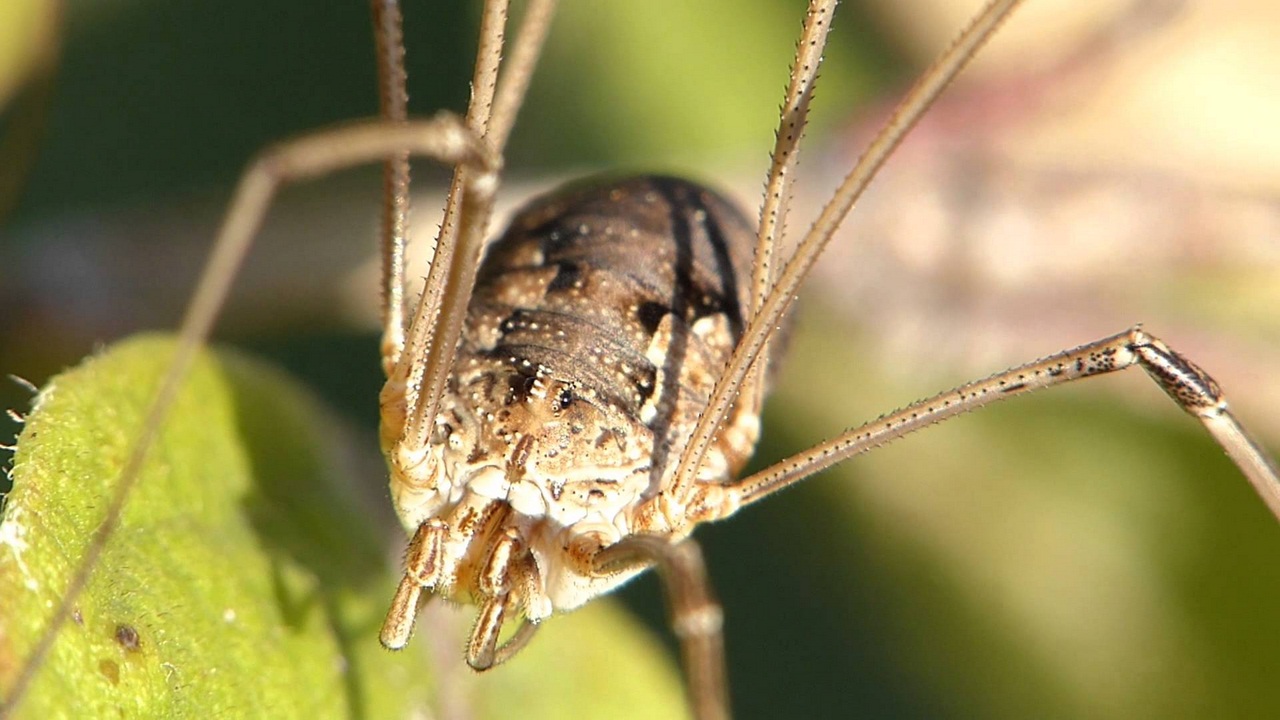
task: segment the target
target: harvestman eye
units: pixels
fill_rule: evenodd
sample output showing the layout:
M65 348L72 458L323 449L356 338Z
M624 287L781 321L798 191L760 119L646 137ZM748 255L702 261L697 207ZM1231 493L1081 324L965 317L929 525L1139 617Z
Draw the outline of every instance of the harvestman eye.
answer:
M1274 464L1233 416L1221 390L1209 374L1147 330L1135 326L919 401L743 477L760 432L759 414L791 303L839 224L907 131L1018 3L1000 0L989 4L913 88L788 257L778 251L802 134L835 3L811 2L794 63L761 209L745 212L714 190L676 177L649 175L579 181L532 200L490 241L489 228L508 138L551 19L553 2L530 1L511 47L504 52L505 2L486 2L468 114L408 121L399 10L394 2L373 2L383 118L303 137L267 150L243 179L181 330L180 348L160 387L102 530L96 536L10 698L18 703L92 572L137 478L136 471L200 345L204 342L273 194L281 185L361 163L385 161L382 366L388 379L378 401L392 498L408 538L401 580L379 636L386 648L399 649L410 643L418 611L433 597L475 606L475 620L463 657L476 670L489 670L517 655L551 616L575 609L652 566L663 576L694 715L703 719L729 716L720 609L692 534L699 525L720 519L837 463L934 423L1015 395L1130 368L1141 368L1178 406L1198 420L1249 480L1273 514L1280 518L1280 481ZM456 168L422 295L407 297L405 255L410 155Z

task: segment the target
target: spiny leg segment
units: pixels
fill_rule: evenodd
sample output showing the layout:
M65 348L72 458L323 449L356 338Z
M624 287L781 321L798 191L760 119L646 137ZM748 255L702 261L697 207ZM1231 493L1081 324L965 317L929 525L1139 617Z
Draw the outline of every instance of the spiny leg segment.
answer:
M970 23L943 54L935 61L901 102L823 209L789 260L762 304L753 315L703 414L683 451L673 485L659 496L675 515L692 500L697 468L701 464L712 441L731 411L740 387L794 299L800 285L808 275L818 257L856 201L909 130L1017 6L1021 0L992 0ZM835 2L815 3L830 6Z
M382 394L384 413L403 416L403 426L384 430L398 436L410 453L425 451L451 367L466 311L468 290L473 286L499 180L499 166L479 173L474 167L458 166L451 184L447 206L422 295L406 332L406 346L389 375ZM508 9L506 0L486 2L481 22L481 36L466 123L471 132L483 139L496 157L501 157L554 13L555 0L531 0L526 8L509 64L499 78Z
M437 236L423 293L407 328L384 328L384 338L407 338L401 346L385 342L383 363L388 380L381 394L383 447L401 449L388 461L412 464L424 456L461 334L470 289L474 283L500 177L498 165L481 170L460 165L455 170L440 231ZM555 0L531 0L526 7L508 61L502 64L502 50L508 11L507 0L487 1L481 20L480 41L466 126L500 158L533 73L555 10ZM406 551L406 571L379 635L384 647L401 648L408 642L423 593L438 583L425 564L432 555L425 546L433 535L418 529ZM398 12L382 11L379 0L373 0L375 25L380 47L392 47L391 56L404 56ZM531 624L499 649L475 654L477 662L501 662L532 637ZM404 94L404 75L393 62L379 63L380 85L395 95ZM407 187L385 182L387 206L407 206L408 199L393 196L407 191ZM384 246L403 253L404 239L388 239L396 225L384 225ZM396 113L395 103L383 103L384 113ZM499 609L486 607L491 617ZM390 323L395 310L384 315Z
M983 406L1028 392L1140 366L1182 409L1199 420L1245 475L1273 514L1280 518L1280 472L1229 410L1227 401L1214 379L1192 362L1137 326L1128 330L976 381L915 403L837 436L724 488L722 511L727 516L743 505L755 502L837 463L928 426Z

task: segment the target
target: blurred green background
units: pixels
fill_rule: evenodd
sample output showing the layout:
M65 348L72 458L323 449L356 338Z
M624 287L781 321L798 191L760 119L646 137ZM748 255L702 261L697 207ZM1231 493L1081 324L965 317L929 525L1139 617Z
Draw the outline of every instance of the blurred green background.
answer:
M1097 381L969 416L875 453L700 533L725 608L735 707L740 717L1270 717L1280 712L1280 528L1209 439L1141 377ZM59 35L63 50L47 96L30 87L10 102L3 129L39 151L14 211L0 221L0 369L38 382L104 343L143 328L173 328L231 185L251 154L275 139L377 110L365 5L240 0L67 2ZM942 112L941 148L960 146L955 164L913 193L985 197L992 173L1020 190L1044 188L1036 216L1071 215L1055 198L1102 195L1107 212L1086 218L1085 232L1105 236L1104 223L1150 222L1137 208L1193 196L1212 237L1230 227L1234 244L1188 240L1201 225L1142 225L1143 246L1104 247L1071 275L1056 269L1017 285L982 273L1013 265L1013 253L974 256L913 282L952 293L914 306L893 287L868 289L882 306L835 292L806 296L798 335L768 413L760 458L775 459L843 427L963 380L1100 336L1140 320L1214 371L1275 448L1280 431L1274 204L1270 190L1224 195L1221 185L1178 170L1122 167L1025 177L1026 164L992 167L1016 154L945 134L947 118L969 118L962 129L983 141L1035 135L1045 117L1007 108L1048 85L1087 86L1089 75L1056 76L1052 59L992 72L964 92L995 101ZM565 2L507 160L513 195L574 172L616 167L685 171L730 188L749 204L761 181L802 2ZM284 194L237 290L220 337L274 358L313 385L351 421L357 451L376 455L377 341L366 321L375 294L349 276L371 253L378 187L375 173L358 171ZM919 68L916 39L881 8L850 3L840 9L811 133L823 144L807 163L821 178L839 172L860 129ZM469 4L408 2L411 107L420 114L464 105L477 10ZM822 268L829 286L864 278L898 229L885 224L840 246L854 251ZM666 639L657 582L647 577L621 594ZM934 223L991 237L1010 227L961 215ZM1053 257L1060 241L1016 224L1008 235ZM17 386L4 386L0 404L21 410L28 400ZM920 157L908 149L889 170L910 176ZM890 207L910 242L915 214ZM1248 25L1247 2L1217 13ZM957 229L948 247L983 248ZM1125 44L1179 46L1159 34ZM385 494L377 470L356 481ZM430 227L429 203L419 202L416 225ZM1068 157L1076 146L1060 139L1047 144ZM444 176L422 169L425 186ZM802 187L806 207L821 198Z

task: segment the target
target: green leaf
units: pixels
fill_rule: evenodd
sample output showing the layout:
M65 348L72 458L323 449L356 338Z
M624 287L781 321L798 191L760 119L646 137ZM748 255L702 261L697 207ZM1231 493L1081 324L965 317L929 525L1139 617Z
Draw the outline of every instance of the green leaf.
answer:
M395 582L386 545L343 469L336 428L314 399L277 371L233 353L203 354L183 389L94 574L20 708L20 717L401 717L448 702L478 717L509 716L514 709L531 718L605 713L617 717L671 717L684 712L677 675L662 650L622 612L604 601L566 619L554 620L519 658L481 677L463 669L461 640L440 654L434 626L422 627L409 651L391 654L378 645L377 630ZM101 515L155 383L173 351L169 339L151 337L129 340L50 381L42 390L19 438L0 534L0 685L6 697L72 574Z

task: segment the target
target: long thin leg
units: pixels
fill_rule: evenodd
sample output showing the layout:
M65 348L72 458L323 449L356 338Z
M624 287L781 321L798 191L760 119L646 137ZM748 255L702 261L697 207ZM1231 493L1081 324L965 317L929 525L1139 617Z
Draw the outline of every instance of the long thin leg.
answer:
M673 544L668 539L653 535L633 535L599 551L594 558L595 572L606 574L638 565L654 564L662 576L669 602L673 629L680 642L691 705L698 720L726 720L730 717L723 640L723 612L712 591L699 546L691 538Z
M751 306L747 311L749 320L764 302L771 286L776 278L776 263L771 262L773 251L781 237L785 226L790 194L799 157L800 140L807 125L808 114L836 4L835 0L811 0L791 68L789 82L781 111L761 210L753 269Z
M391 374L383 397L405 398L405 425L397 435L409 439L408 445L414 453L425 449L447 373L451 367L467 304L456 289L473 286L492 202L499 180L497 170L477 176L459 167L452 178L445 213L436 241L422 294L407 331L405 352ZM480 38L466 119L467 128L477 137L484 138L488 131L502 54L509 3L505 0L491 0L485 3L481 19Z
M467 292L448 291L473 285L499 179L498 172L475 173L461 167L454 175L445 215L424 290L407 332L407 350L388 382L392 392L407 394L406 425L401 434L412 454L425 448L452 363L467 304ZM486 4L481 23L481 37L467 118L468 128L486 140L496 157L501 155L545 39L554 10L554 0L534 0L529 3L500 83L498 77L508 8L505 0L492 0Z
M253 238L257 233L275 194L283 184L327 174L343 168L373 162L404 151L449 165L464 164L490 169L495 162L480 139L473 136L456 116L442 114L430 120L390 124L379 121L368 121L317 132L268 148L250 165L240 181L182 323L174 356L154 395L106 509L105 519L95 532L48 625L18 675L8 699L9 708L17 707L86 585L121 517L121 512L139 476L140 469L199 348L204 344Z
M702 507L708 519L729 515L739 507L766 497L838 462L884 444L919 429L991 403L1031 391L1139 366L1184 410L1198 419L1237 465L1275 516L1280 520L1280 471L1231 413L1226 399L1211 376L1156 338L1136 327L1127 331L992 376L921 401L853 429L724 488L712 488Z
M989 3L908 93L855 166L842 182L788 262L757 313L747 327L728 365L716 384L706 410L700 418L682 452L676 474L671 486L653 499L667 517L680 517L696 489L696 474L715 435L734 405L738 390L792 302L800 285L844 218L904 136L1018 4L1018 0L996 0Z
M779 263L774 261L773 254L783 234L796 170L799 159L800 140L807 125L809 110L836 4L835 0L811 0L790 72L790 78L779 120L759 221L753 264L751 303L743 310L749 322L764 303L777 275ZM753 390L746 400L753 414L758 415L764 402L765 386L759 376L768 369L758 362L751 376L742 385Z
M410 208L410 165L408 152L400 152L383 164L384 196L380 243L382 266L382 314L383 331L381 353L384 374L389 375L404 351L405 317L404 293L405 283L405 248ZM401 9L398 0L370 0L376 51L381 119L393 122L407 121L407 91Z
M530 0L526 7L510 53L505 63L496 94L487 138L496 152L501 153L514 126L518 110L522 104L555 13L557 0Z

